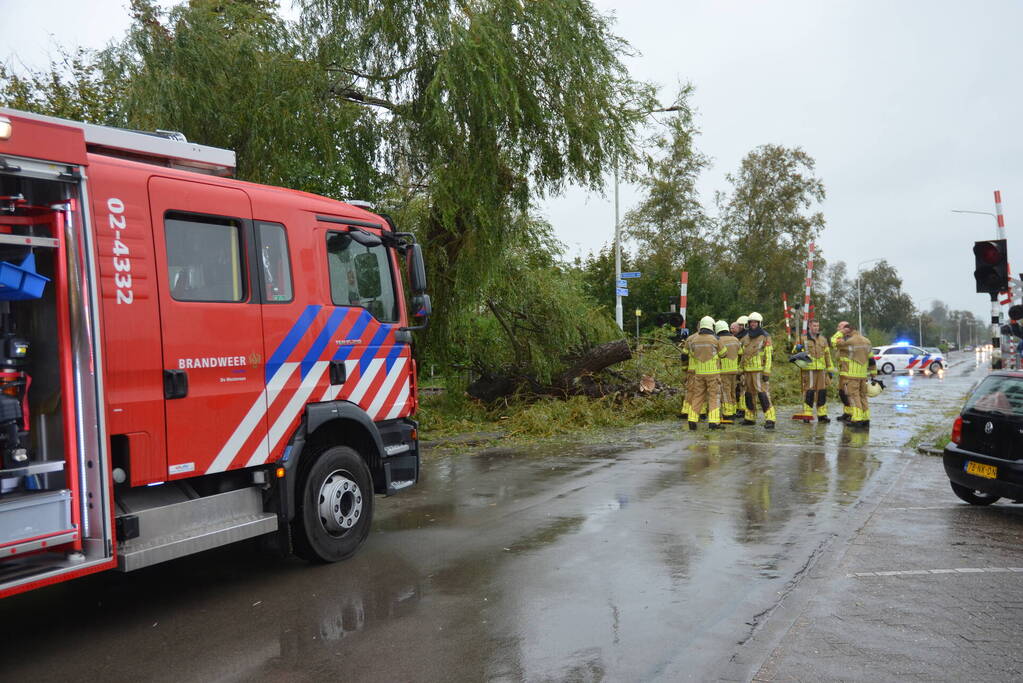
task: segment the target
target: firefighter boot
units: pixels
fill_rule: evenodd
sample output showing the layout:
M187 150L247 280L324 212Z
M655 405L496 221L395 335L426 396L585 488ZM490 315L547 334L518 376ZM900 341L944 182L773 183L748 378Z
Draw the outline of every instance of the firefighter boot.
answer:
M823 423L827 423L831 421L828 415L828 412L826 404L827 394L826 390L822 389L817 391L817 421Z
M759 392L758 395L759 401L765 415L765 428L770 430L775 428L775 420L776 416L774 408L770 401L768 394L765 392Z
M747 426L754 425L756 424L755 419L749 419L748 415L754 418L756 417L755 407L754 405L752 393L745 393L746 410L743 414L743 418L741 424Z

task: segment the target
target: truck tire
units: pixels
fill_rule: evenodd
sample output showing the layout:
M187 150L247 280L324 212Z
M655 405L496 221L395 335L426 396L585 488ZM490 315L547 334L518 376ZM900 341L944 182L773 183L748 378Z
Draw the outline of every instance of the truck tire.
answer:
M315 456L299 482L300 495L297 501L292 533L294 553L310 562L338 562L353 555L368 535L371 526L373 507L373 485L370 472L363 458L352 448L345 446L330 447Z

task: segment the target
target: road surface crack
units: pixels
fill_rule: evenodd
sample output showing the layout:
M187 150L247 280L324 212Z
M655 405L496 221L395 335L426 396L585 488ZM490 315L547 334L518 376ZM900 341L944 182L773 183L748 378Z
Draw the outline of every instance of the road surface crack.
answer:
M746 635L736 643L742 646L751 640L762 625L783 602L787 596L791 593L838 534L832 533L820 542L807 558L803 564L793 575L782 590L778 592L778 597L771 605L753 616L751 620L745 623L750 627ZM732 656L733 661L737 653Z

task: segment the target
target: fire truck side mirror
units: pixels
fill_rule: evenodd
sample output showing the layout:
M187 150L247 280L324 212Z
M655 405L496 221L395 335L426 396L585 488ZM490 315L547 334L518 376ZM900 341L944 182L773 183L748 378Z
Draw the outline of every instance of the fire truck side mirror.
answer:
M419 318L428 318L432 312L432 308L430 296L427 294L420 294L412 297L412 306L413 316Z
M408 246L407 254L409 269L409 283L410 291L415 294L425 294L427 287L427 282L425 266L421 245L414 243Z

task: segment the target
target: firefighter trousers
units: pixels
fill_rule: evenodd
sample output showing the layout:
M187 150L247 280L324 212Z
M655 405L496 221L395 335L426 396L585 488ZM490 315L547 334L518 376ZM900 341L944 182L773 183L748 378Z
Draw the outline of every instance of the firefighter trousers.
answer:
M736 398L738 391L739 375L735 373L723 373L720 375L721 383L721 390L722 402L721 407L722 417L729 418L734 417L737 407Z
M701 409L707 407L708 420L709 424L720 424L720 393L721 389L720 376L716 374L693 374L693 392L690 401L690 410L688 414L688 421L692 423L698 422Z
M827 410L826 406L828 377L826 370L806 370L801 372L802 397L804 401L802 411L796 416L803 418L812 418L814 414L814 408L816 404L817 416L827 416Z
M777 419L774 407L770 400L769 390L761 371L748 371L743 373L743 377L745 385L745 395L746 411L745 418L750 421L755 420L758 406L763 410L766 420L773 422Z
M847 375L840 375L839 388L839 397L843 405L843 410L844 416L851 418L853 413L852 406L848 393L848 383L851 378Z
M846 392L850 402L851 410L851 419L852 423L869 421L870 415L867 391L867 378L848 377L846 381Z
M685 382L685 390L681 412L681 414L685 419L693 412L691 400L694 392L694 381L695 373L691 371L687 371Z

